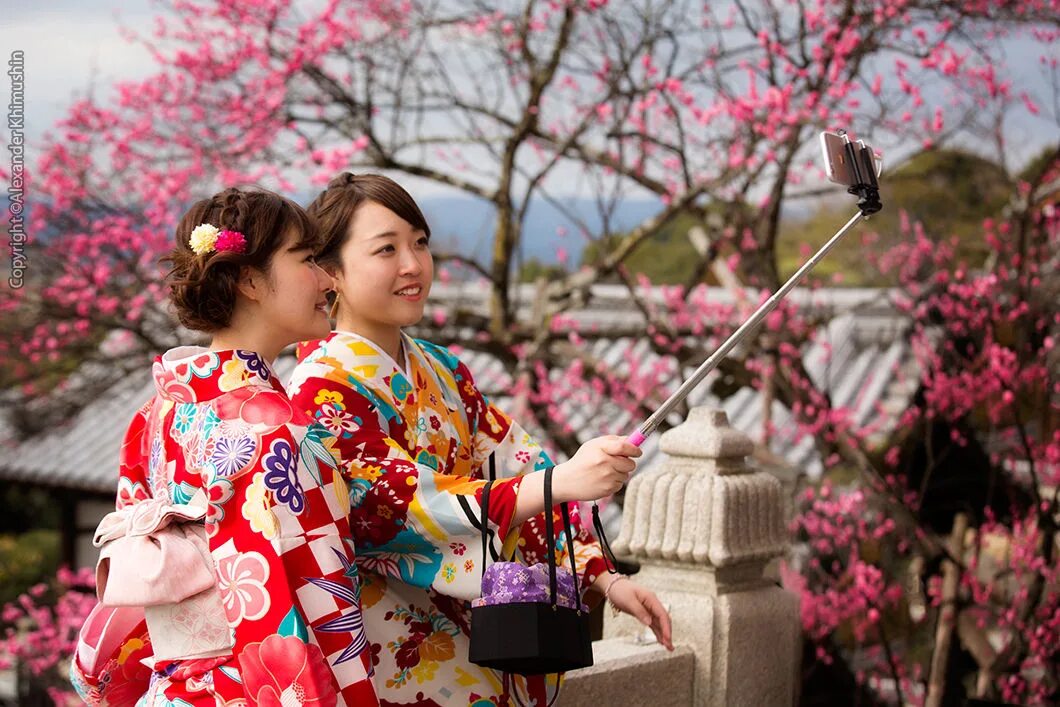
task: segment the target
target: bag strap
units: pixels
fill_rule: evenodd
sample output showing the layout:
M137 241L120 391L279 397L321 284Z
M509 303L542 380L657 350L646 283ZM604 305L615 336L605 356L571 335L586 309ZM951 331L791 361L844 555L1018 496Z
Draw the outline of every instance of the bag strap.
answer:
M553 512L552 481L553 467L548 467L544 472L544 486L543 490L544 496L545 536L548 549L547 557L548 561L550 594L550 601L553 607L558 606L557 587L557 565L555 553L555 538Z
M600 516L599 508L596 502L592 503L592 514L594 531L600 543L605 566L610 574L615 574L618 572L617 565L617 560L608 542Z
M558 598L556 546L553 515L552 476L554 467L548 467L544 473L545 537L547 538L550 593L550 600L553 607L558 606ZM574 555L574 538L568 503L559 503L564 525L564 530L566 534L567 553L570 561L575 591L575 599L578 611L582 611L579 582Z
M525 703L519 694L516 682L511 673L502 672L502 695L509 698L508 702L515 702L518 707L532 707L529 698L529 688L527 688L527 700ZM553 707L558 699L562 685L562 675L557 672L556 688L545 707Z
M496 478L496 466L495 457L492 452L488 458L489 472L489 479L483 489L482 494L480 508L480 532L482 540L482 569L483 575L486 569L489 543L488 508L490 491ZM503 562L503 546L501 552L497 558Z
M552 488L552 478L554 467L547 467L544 473L544 495L545 535L547 539L548 551L547 555L549 571L550 603L554 606L558 606L558 590L557 567ZM566 536L567 552L569 557L574 583L576 604L579 611L583 610L580 586L574 554L574 538L568 503L564 502L560 506ZM487 566L488 550L488 512L490 492L493 484L493 478L483 486L480 508L480 528L482 547L482 571L484 575ZM493 460L492 455L490 461L492 466ZM594 522L598 519L594 515Z
M567 549L574 581L576 607L579 612L583 610L581 599L581 589L575 561L574 544L574 536L572 530L572 524L567 503L562 503L561 507L567 539Z
M483 578L487 567L488 535L488 508L490 491L493 483L492 479L485 484L482 492L480 510L480 527L482 550L482 570Z

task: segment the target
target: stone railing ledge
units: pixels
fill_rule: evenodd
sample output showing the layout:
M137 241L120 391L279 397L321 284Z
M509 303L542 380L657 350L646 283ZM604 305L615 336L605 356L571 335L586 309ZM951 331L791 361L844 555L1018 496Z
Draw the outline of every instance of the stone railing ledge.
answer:
M672 614L674 644L681 647L671 655L659 646L641 646L635 640L645 628L629 615L605 616L604 640L595 643L596 666L573 673L559 703L563 705L709 705L713 707L785 707L796 702L801 644L798 599L763 574L768 564L785 555L788 541L782 484L774 475L748 467L745 459L755 449L748 436L730 427L724 411L694 408L685 422L661 435L660 446L665 455L658 463L636 475L626 490L621 532L613 544L614 552L641 565L636 582L653 590ZM692 665L676 673L673 666Z
M686 707L693 704L693 684L690 678L694 671L695 656L691 646L676 646L672 653L657 643L640 644L629 637L602 639L594 643L594 666L566 673L562 694L556 704L565 707L601 707L605 705L651 705L655 707Z

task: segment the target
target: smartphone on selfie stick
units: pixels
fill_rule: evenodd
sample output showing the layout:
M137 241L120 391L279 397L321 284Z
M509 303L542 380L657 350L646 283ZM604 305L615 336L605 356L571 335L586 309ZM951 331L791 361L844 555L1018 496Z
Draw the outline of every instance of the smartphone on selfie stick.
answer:
M881 174L882 162L862 139L852 143L844 130L840 130L835 133L825 131L820 134L820 142L827 176L830 181L848 187L847 192L859 197L858 206L865 218L883 208L879 198L877 177Z
M686 396L742 341L817 264L857 222L882 210L877 181L882 163L864 141L851 142L845 131L833 133L823 131L820 136L827 177L833 182L846 186L848 193L858 196L858 212L823 246L808 260L722 344L700 366L636 431L629 435L628 441L639 447Z

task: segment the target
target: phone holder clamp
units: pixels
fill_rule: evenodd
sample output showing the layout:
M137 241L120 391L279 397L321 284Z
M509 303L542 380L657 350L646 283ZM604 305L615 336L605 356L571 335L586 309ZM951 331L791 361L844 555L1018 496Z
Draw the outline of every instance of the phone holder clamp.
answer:
M878 212L882 209L882 205L879 194L876 174L875 159L872 149L859 140L856 144L848 139L845 146L849 163L852 169L855 179L855 184L849 187L847 192L859 197L857 204L863 216L867 217Z

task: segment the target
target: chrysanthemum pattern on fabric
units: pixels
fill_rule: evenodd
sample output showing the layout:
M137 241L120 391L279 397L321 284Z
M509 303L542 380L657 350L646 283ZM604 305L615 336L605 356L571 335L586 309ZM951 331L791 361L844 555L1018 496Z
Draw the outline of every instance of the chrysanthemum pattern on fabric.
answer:
M342 470L351 487L351 529L358 549L363 611L377 671L376 686L381 699L392 705L438 704L443 705L502 704L500 675L467 662L471 600L479 596L482 573L478 525L480 493L488 473L487 459L493 453L500 482L490 494L491 529L529 565L543 560L546 546L543 517L534 518L508 533L519 476L552 464L540 446L525 431L480 394L467 368L445 348L403 337L408 369L400 366L371 342L355 335L337 331L319 344L307 345L289 387L292 403L335 432ZM604 569L600 548L574 512L572 519L577 537L575 557L583 587L590 585ZM357 426L349 435L338 432L337 412ZM538 699L545 697L545 682L538 677L528 687Z
M132 704L143 694L145 704L283 704L295 694L315 705L378 705L372 681L372 663L359 606L348 520L348 490L330 452L332 434L293 407L268 365L252 352L178 349L157 360L154 368L157 396L139 411L128 430L121 453L118 508L165 496L171 503L185 503L200 495L207 502L206 530L225 614L219 624L234 633L233 655L154 664L155 672L130 670L127 657L150 657L142 624L98 674L87 675L74 663L74 682L84 700L93 705Z

